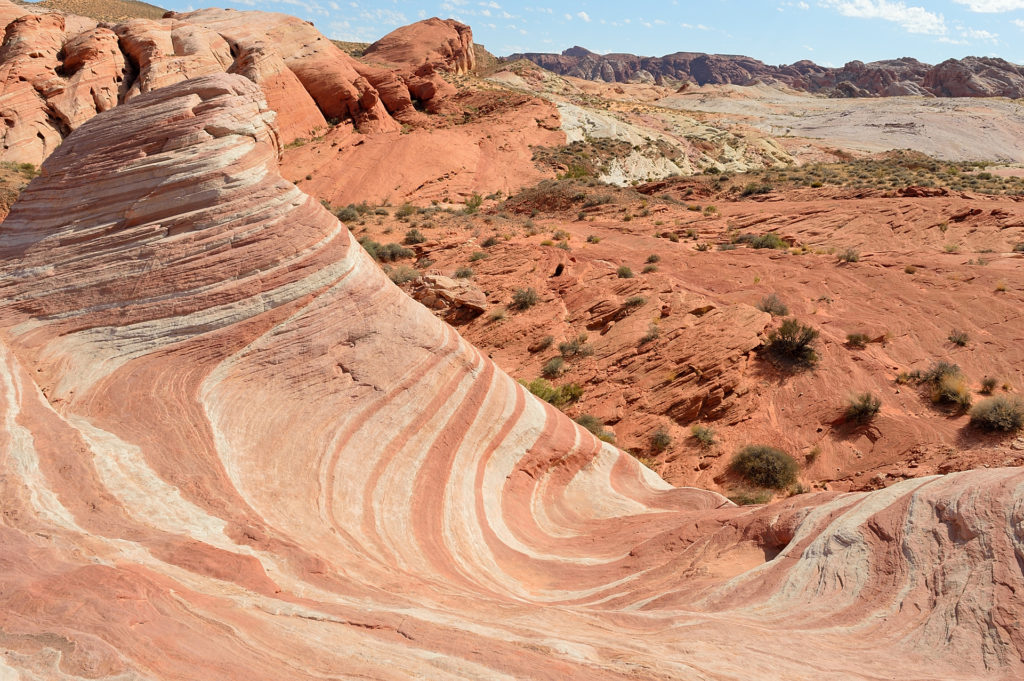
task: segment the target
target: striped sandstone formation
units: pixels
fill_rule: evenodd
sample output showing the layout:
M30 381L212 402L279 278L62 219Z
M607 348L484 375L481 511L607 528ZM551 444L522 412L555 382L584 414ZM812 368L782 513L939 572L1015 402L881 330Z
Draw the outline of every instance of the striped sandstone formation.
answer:
M0 677L31 679L199 679L1014 679L1023 675L1024 473L1002 468L911 480L874 493L801 495L768 507L739 508L715 493L674 487L534 398L446 325L394 287L339 222L277 172L280 137L260 89L240 75L217 73L144 93L83 123L47 161L0 229Z

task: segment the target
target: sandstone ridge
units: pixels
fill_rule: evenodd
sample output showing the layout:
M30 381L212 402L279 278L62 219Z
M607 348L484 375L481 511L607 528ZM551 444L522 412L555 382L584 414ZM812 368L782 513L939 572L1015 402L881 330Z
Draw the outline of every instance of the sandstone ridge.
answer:
M907 57L867 63L855 60L837 68L820 66L808 60L802 60L789 65L772 66L747 56L680 52L658 57L644 57L623 53L598 54L581 47L574 47L559 53L523 53L510 55L506 60L526 59L557 74L609 82L636 82L752 85L758 83L780 83L800 91L822 92L841 97L914 96L959 97L997 97L1019 98L1024 96L1024 67L997 58L967 57L961 60L951 59L934 66Z
M419 60L418 69L382 68L358 62L322 35L310 23L282 14L213 9L182 13L168 12L162 19L134 19L115 24L59 13L41 13L35 8L0 0L0 19L7 28L0 52L0 138L3 160L39 165L68 133L99 112L106 111L142 93L202 75L223 72L240 73L260 85L272 109L278 113L283 144L324 131L330 123L349 122L361 132L398 132L404 125L422 124L425 115L415 108L419 103L429 112L441 111L441 100L454 92L441 75L441 70L466 71L474 66L472 35L468 26L433 19L455 35L437 37L430 22L406 28L419 38L412 46L406 45L405 58Z
M802 495L764 508L739 508L713 492L671 487L638 463L538 401L450 328L394 287L336 219L276 172L280 136L261 90L240 75L213 73L139 94L81 124L47 161L0 228L0 474L4 511L0 525L0 669L6 675L54 679L315 679L349 677L384 679L739 679L843 678L1020 679L1024 649L1020 527L1024 473L994 469L903 482L875 493Z

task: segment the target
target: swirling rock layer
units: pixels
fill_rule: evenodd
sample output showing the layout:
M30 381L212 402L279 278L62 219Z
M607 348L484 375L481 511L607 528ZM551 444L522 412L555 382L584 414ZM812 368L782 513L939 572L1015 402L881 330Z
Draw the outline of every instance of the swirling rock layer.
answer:
M448 327L393 286L336 219L276 173L278 136L259 88L240 76L215 73L146 93L85 123L50 157L0 230L0 673L26 679L637 679L1012 679L1022 675L1022 473L996 469L912 481L870 494L804 495L771 507L741 510L710 491L671 488L637 463L536 400Z

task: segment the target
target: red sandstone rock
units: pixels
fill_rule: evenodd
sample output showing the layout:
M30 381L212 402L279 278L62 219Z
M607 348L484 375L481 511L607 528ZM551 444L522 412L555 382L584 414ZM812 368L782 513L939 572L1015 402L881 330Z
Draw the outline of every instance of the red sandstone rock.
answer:
M443 20L435 17L398 28L371 45L363 52L367 58L405 67L413 71L426 64L461 74L474 71L476 64L471 27L451 19Z
M4 510L0 531L0 633L4 670L28 677L278 680L282 678L635 678L818 678L824 669L837 678L1020 678L1024 581L1016 561L1024 476L1019 469L993 469L906 481L872 493L799 495L769 507L739 508L713 492L670 487L636 462L537 400L451 329L392 285L337 219L275 172L279 142L260 89L241 76L216 74L154 90L84 123L51 157L0 228L0 477ZM672 308L687 311L694 296L680 295ZM56 199L73 194L74 210Z

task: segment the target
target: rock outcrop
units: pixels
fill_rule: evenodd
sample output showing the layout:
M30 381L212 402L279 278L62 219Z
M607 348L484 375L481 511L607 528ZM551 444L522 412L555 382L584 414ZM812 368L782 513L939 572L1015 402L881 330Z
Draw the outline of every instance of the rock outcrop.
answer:
M5 675L32 678L266 679L361 678L529 679L819 678L824 668L834 679L1022 677L1024 581L1018 564L1024 472L1002 468L907 481L874 493L801 495L769 507L739 508L713 492L675 488L531 395L433 315L393 286L337 219L276 172L279 138L259 88L240 75L212 74L145 93L84 123L53 153L0 228L0 665Z
M476 60L472 32L469 26L451 19L443 20L436 17L398 28L369 46L364 53L367 58L405 67L415 71L426 64L459 74L472 72L476 67Z
M909 57L868 63L852 61L839 68L822 67L806 59L789 65L774 66L746 56L680 52L658 57L641 57L636 55L615 53L600 55L580 47L574 47L559 54L527 53L510 55L506 60L527 59L556 74L609 82L637 82L753 85L760 82L779 83L801 91L834 93L838 96L870 97L875 96L1003 97L1018 98L1024 96L1024 68L999 59L971 57L960 60L951 59L934 67Z
M441 70L463 72L473 69L474 53L470 28L453 21L430 20L393 34L384 55L395 58L395 67L382 68L360 63L334 45L309 23L283 14L212 9L168 14L163 19L135 19L114 25L57 13L42 13L31 6L0 0L0 19L7 28L0 56L0 140L3 144L2 160L39 165L68 133L96 114L150 91L198 76L224 72L239 73L259 84L272 108L279 114L279 129L284 144L321 133L331 123L350 121L360 132L398 132L403 124L423 124L426 115L416 109L415 99L431 114L448 110L442 100L456 91L442 77Z

